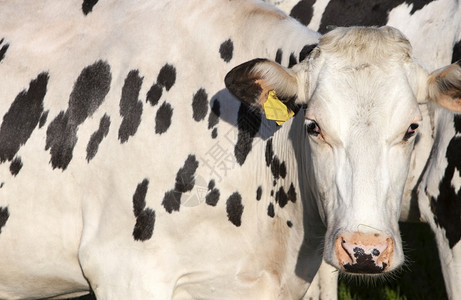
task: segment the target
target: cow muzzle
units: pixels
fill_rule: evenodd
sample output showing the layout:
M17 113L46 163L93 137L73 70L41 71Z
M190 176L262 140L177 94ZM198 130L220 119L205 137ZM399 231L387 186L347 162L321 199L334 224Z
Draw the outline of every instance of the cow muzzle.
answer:
M394 243L392 238L387 235L375 233L368 233L353 232L349 233L343 233L336 239L335 246L335 251L339 264L340 268L349 273L372 274L377 274L382 273L390 269L391 265L391 260L394 250Z

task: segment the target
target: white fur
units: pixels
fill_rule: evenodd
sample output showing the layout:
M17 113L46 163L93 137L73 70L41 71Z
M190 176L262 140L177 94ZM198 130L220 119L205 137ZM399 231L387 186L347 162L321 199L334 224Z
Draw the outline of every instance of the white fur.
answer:
M0 278L0 298L44 298L88 292L90 284L98 299L245 298L299 299L306 291L321 261L320 251L304 252L298 260L303 239L311 233L304 230L303 221L311 212L304 213L293 146L286 144L291 121L274 136L274 150L289 166L286 179L277 181L277 187L295 185L299 200L281 209L276 206L276 218L266 216L273 178L264 158L266 132L274 133L275 126L264 122L243 167L237 164L233 152L238 132L236 123L239 103L224 89L224 75L236 65L256 57L274 58L278 48L299 53L303 46L317 42L318 35L286 17L283 13L257 1L159 1L150 1L100 1L86 17L81 10L82 1L2 2L0 12L1 35L10 46L0 66L0 73L4 74L0 83L0 116L4 115L17 95L41 72L48 72L50 77L44 104L49 113L45 127L35 129L29 140L19 151L24 166L15 178L10 174L8 161L0 165L0 207L8 207L10 216L0 234ZM49 151L45 151L46 129L61 111L66 110L74 82L83 68L98 60L106 61L110 65L112 78L109 94L97 111L78 128L78 139L71 162L65 171L51 168ZM129 71L137 68L144 81L139 95L143 108L142 120L136 134L123 144L117 139L121 120L119 105L123 83ZM189 154L194 154L199 162L194 190L185 194L179 212L167 213L161 204L165 193L174 188L176 175ZM145 206L157 212L153 237L145 242L134 241L132 234L136 220L133 214L133 195L137 187L145 178L150 179ZM166 62L176 68L176 82L169 91L164 90L160 103L153 107L145 101L146 94ZM109 114L111 122L109 132L100 145L98 153L89 163L86 159L86 147L103 114ZM225 201L237 190L241 195L244 208L241 227L237 227L228 220ZM210 102L206 119L197 123L192 117L192 96L201 88L205 88ZM166 101L173 107L172 123L166 134L155 134L155 116L160 105ZM202 194L191 204L187 200L206 188L212 178L221 194L216 208L207 205ZM212 139L207 120L213 98L219 98L221 110L217 139ZM231 63L224 62L219 53L220 44L229 39L233 40L234 49ZM224 159L215 163L210 152L219 148ZM320 235L311 238L314 251L322 239ZM263 199L256 201L256 188L262 185ZM293 223L292 229L286 225L287 218ZM298 266L303 273L294 272Z

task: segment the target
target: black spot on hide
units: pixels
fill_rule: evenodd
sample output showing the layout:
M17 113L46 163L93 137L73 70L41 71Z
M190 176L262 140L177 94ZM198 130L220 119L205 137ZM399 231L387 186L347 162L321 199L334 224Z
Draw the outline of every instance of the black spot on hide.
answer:
M460 60L461 60L461 40L454 44L452 55L452 59L451 62L454 63Z
M156 83L152 85L146 96L146 101L150 103L153 106L157 105L162 95L163 90L161 85L160 85L157 83Z
M162 204L167 212L171 214L174 211L179 211L181 202L180 202L182 194L183 193L178 192L174 190L169 190L171 191L166 192L163 199Z
M0 41L0 45L2 45L0 49L0 62L4 59L7 49L8 51L9 45L10 44L3 44L4 39L2 38Z
M145 198L147 193L149 181L145 178L137 187L135 192L133 196L133 212L136 218L136 222L133 231L133 236L135 240L144 241L149 239L152 237L155 223L155 211L149 208L146 208L146 203Z
M168 92L174 84L176 79L176 70L173 66L169 64L165 64L161 69L157 78L157 82L160 86L165 87L165 88Z
M84 15L88 15L92 10L95 5L97 4L98 0L84 0L82 4L82 10L84 14Z
M141 117L143 109L141 101L138 101L139 94L141 87L143 79L139 75L139 71L137 70L130 71L125 80L122 90L121 98L119 106L120 108L120 114L122 117L122 121L119 130L118 137L121 143L128 141L129 137L135 134L141 121Z
M308 56L317 45L318 44L314 44L312 45L305 45L300 52L299 57L299 62L303 61L304 59L308 57Z
M99 61L89 66L84 68L77 79L69 98L69 105L67 111L59 113L57 117L49 124L47 131L46 145L45 150L50 149L51 157L51 163L53 168L60 168L65 170L72 159L73 154L73 150L77 141L77 135L78 127L99 108L110 89L111 78L110 67L106 62Z
M134 217L138 217L144 209L146 205L145 199L147 192L149 183L148 179L144 179L141 183L138 184L134 194L133 197L133 207Z
M275 197L276 201L282 209L288 202L288 196L285 191L283 187L280 187L279 191L277 191Z
M42 128L46 123L49 111L47 110L48 111L44 111L41 115L39 121L39 128Z
M179 211L181 202L180 202L182 194L192 190L195 184L195 173L197 169L199 164L194 155L189 155L185 162L183 167L178 170L175 181L175 186L173 190L166 192L162 204L168 213L172 213L174 211Z
M135 240L137 240L144 241L150 239L152 237L155 223L155 211L150 208L145 208L136 219L135 228L134 226L133 232L133 236Z
M210 180L210 181L208 185L208 189L209 191L212 190L215 186L215 181L214 180Z
M285 162L282 162L280 165L279 172L282 179L283 177L283 180L286 176L286 166Z
M194 186L195 182L195 173L197 169L199 164L194 155L189 155L185 162L183 167L178 170L176 178L175 189L177 191L184 193L192 190Z
M454 127L457 134L461 133L461 115L455 115L454 118L453 123L454 121Z
M74 148L77 141L77 133L76 135L77 128L69 121L69 117L67 113L60 112L56 118L49 124L47 131L47 140L45 148L46 150L50 149L51 157L51 161L53 169L58 168L66 169L71 160L73 156L72 152Z
M165 102L160 106L160 107L157 112L155 119L156 123L155 129L155 133L160 134L166 132L171 124L171 120L173 112L171 105Z
M200 88L193 96L192 106L193 112L193 117L196 122L203 120L205 118L208 111L208 96L206 92L203 88Z
M98 130L91 135L89 142L86 149L87 153L86 158L88 162L92 159L94 158L97 153L99 146L102 141L104 137L106 137L109 131L110 123L110 118L108 115L104 114L105 115L101 118Z
M157 82L153 84L147 93L146 98L146 102L149 102L153 106L157 105L162 96L164 87L168 91L174 84L176 80L176 70L173 66L169 64L165 64L160 70L157 78Z
M275 61L279 64L281 64L282 60L283 52L283 50L279 48L276 53Z
M269 203L267 211L268 217L269 215L272 219L275 216L274 207L273 203Z
M260 185L257 189L256 194L256 200L259 200L257 201L261 200L262 192L262 188Z
M306 26L309 24L312 18L313 14L313 6L315 2L315 0L301 0L293 7L290 13L290 16L294 18L300 22L302 24Z
M207 204L211 206L216 206L219 200L220 195L220 191L218 189L214 188L212 190L208 192L205 199Z
M266 165L269 166L271 165L273 159L274 153L272 146L272 138L271 138L267 140L266 146L265 157L266 161Z
M10 173L14 176L16 176L22 168L23 164L20 157L15 157L12 161L10 165Z
M388 1L372 0L365 1L359 0L330 0L322 16L319 32L323 34L328 31L327 27L330 26L346 27L353 26L382 26L387 24L389 13L396 7L404 3L413 6L410 15L421 9L426 5L435 0L392 0Z
M25 144L30 137L33 131L38 124L43 111L43 102L47 87L49 77L47 73L42 73L29 83L29 90L20 92L12 103L9 109L3 117L3 121L0 128L0 162L11 161L18 151L21 146Z
M244 207L242 204L242 199L239 193L235 191L228 199L226 203L226 209L228 218L231 223L238 227L241 226L241 218L243 213Z
M297 196L294 185L293 184L292 182L288 190L287 194L288 200L289 200L294 203L296 202Z
M228 63L232 59L233 55L233 52L234 48L233 43L231 39L228 39L221 44L219 50L220 55L223 60Z
M217 130L217 128L215 128L212 130L211 137L214 139L216 139L217 135L218 135Z
M274 156L272 162L271 167L271 171L273 175L274 179L279 179L280 175L280 161L277 156Z
M0 207L0 232L1 234L2 229L5 225L10 216L9 213L8 207Z
M297 60L295 54L293 53L291 53L289 59L289 63L288 67L291 68L295 65L297 64Z
M105 62L99 61L85 68L84 68L75 83L69 99L69 107L67 113L71 121L77 125L81 124L97 110L102 103L110 88L111 79L110 66Z

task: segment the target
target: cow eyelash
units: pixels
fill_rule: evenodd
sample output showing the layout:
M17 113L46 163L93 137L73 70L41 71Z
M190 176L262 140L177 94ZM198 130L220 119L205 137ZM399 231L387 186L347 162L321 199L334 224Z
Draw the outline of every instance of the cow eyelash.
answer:
M313 120L307 119L306 126L307 133L310 135L317 136L320 134L321 134L321 130L318 124Z
M417 123L412 123L408 128L403 138L404 142L405 141L409 140L412 136L414 136L417 131L419 124Z

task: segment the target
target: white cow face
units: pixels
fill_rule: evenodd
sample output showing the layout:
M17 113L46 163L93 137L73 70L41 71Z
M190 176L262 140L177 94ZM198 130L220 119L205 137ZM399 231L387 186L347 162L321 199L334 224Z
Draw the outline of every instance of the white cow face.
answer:
M324 255L327 262L346 272L372 274L390 271L398 267L404 259L398 225L401 199L409 168L411 155L420 124L431 120L423 120L419 105L433 99L443 106L456 111L461 111L461 66L454 64L428 75L412 58L410 44L398 30L388 27L380 28L338 28L322 37L317 48L313 50L308 59L291 69L286 69L272 61L257 59L238 66L227 75L226 84L230 91L242 101L259 108L266 102L269 91L274 90L281 99L307 105L305 112L306 141L300 141L308 144L309 165L301 167L308 169L310 186L320 209L319 213L327 226Z

